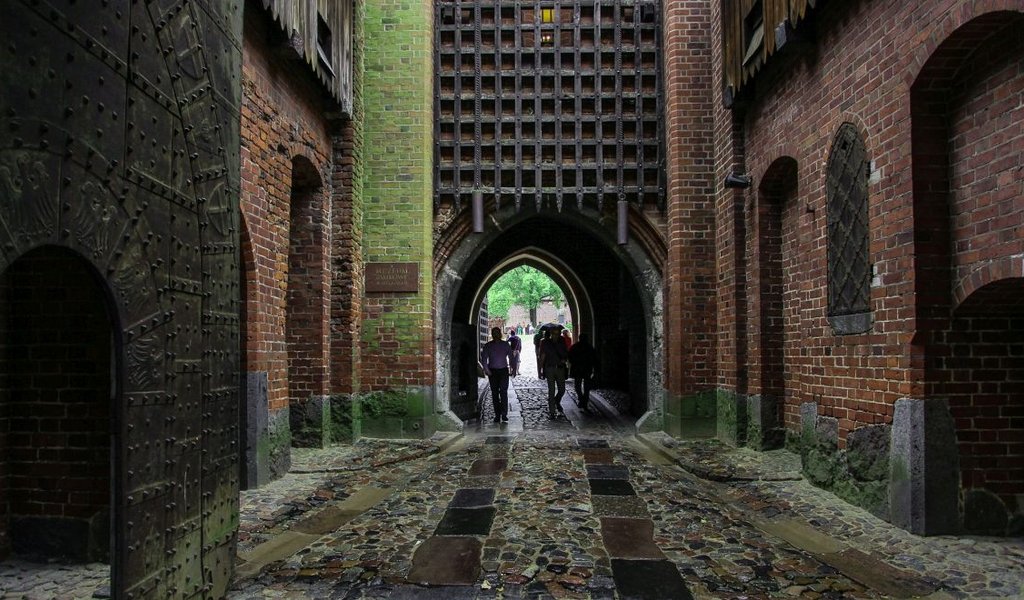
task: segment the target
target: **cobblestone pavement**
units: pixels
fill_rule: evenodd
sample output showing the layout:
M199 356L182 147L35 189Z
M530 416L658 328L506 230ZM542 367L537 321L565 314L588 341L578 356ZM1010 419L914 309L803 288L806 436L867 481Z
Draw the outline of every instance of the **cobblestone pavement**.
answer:
M799 476L799 459L784 451L760 453L726 446L714 440L680 442L660 434L631 435L610 420L579 413L570 398L563 401L568 419L547 421L545 383L523 376L512 383L516 416L507 424L473 423L461 437L448 434L421 441L362 440L353 445L317 450L295 450L292 473L258 490L243 492L237 576L229 599L295 598L465 599L544 598L603 599L626 598L1024 598L1024 541L988 538L916 537L805 483ZM71 567L8 561L0 564L0 590L4 598L88 598L105 584L105 565Z

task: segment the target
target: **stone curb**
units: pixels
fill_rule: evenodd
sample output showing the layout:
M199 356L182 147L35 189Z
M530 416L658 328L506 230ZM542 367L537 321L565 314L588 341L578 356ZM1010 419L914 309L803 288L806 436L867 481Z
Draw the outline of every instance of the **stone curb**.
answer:
M734 466L710 466L698 464L684 457L679 453L661 443L656 436L644 433L638 433L634 435L644 444L679 466L688 473L705 480L717 482L746 481L798 481L804 479L800 473L794 473L790 475L769 475L759 474L747 471L738 471Z

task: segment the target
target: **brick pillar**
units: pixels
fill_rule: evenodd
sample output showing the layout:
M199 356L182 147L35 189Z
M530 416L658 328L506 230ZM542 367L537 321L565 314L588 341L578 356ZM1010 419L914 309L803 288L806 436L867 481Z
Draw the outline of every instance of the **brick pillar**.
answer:
M712 104L707 85L712 73L711 57L710 14L707 1L668 0L663 4L665 33L663 51L666 136L666 168L668 183L668 250L665 319L666 342L665 359L666 385L668 396L665 410L666 430L674 434L680 434L684 417L714 415L714 394L715 352L714 343L715 291L713 183Z
M365 5L364 32L364 73L362 82L363 116L363 219L362 256L365 263L414 263L418 268L417 291L378 293L364 289L360 337L362 429L364 435L383 437L419 437L431 435L435 428L432 385L434 381L432 302L432 134L433 124L432 3L426 0L410 1L387 0Z

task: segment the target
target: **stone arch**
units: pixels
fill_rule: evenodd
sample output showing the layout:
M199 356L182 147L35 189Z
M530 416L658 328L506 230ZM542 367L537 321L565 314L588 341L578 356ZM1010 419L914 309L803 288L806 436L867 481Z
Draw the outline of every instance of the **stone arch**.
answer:
M454 340L451 328L459 299L464 294L476 294L486 273L500 260L492 260L479 278L471 283L472 291L466 293L463 289L468 272L492 245L508 232L527 226L527 222L555 226L569 227L595 245L604 248L623 270L636 292L646 330L643 352L648 361L641 374L647 408L638 426L656 428L662 427L664 395L661 369L663 360L662 339L662 293L663 287L661 269L640 243L617 246L613 229L590 210L582 214L574 210L539 215L530 211L516 211L515 207L508 206L492 213L492 225L483 234L471 235L463 217L453 219L446 233L435 246L435 342L437 362L435 392L438 412L446 413L454 422L456 418L450 410L457 391L453 386L452 372L445 368L459 340ZM515 252L508 251L501 256L506 258Z
M791 330L799 327L799 311L794 311L786 276L787 266L794 259L795 222L800 210L797 200L799 171L797 160L789 156L781 156L773 161L759 179L753 218L755 251L751 261L755 280L752 285L756 291L750 296L753 309L748 316L751 330L750 375L748 383L752 401L751 427L748 433L748 445L760 448L778 447L784 440L784 424L794 428L799 419L799 406L795 400L792 382L794 353L790 347L793 338Z

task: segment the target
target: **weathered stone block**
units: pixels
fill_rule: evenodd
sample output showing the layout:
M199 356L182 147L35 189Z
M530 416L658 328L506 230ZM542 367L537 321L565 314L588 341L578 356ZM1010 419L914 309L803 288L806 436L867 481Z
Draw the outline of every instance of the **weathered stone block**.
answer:
M359 400L362 418L361 429L363 435L370 437L393 438L423 438L431 436L437 429L433 412L433 403L429 388L409 388L405 390L392 390L373 392L361 396Z
M245 392L246 396L245 480L243 484L245 488L250 489L262 486L286 473L290 466L290 456L291 438L288 408L270 413L268 409L268 374L264 372L248 372L246 376Z
M293 402L290 407L290 418L292 442L293 447L307 447L322 448L328 445L330 441L329 435L331 422L329 397L323 396L312 396L307 400L301 403Z
M725 390L717 390L717 434L719 439L733 445L741 445L746 441L747 431L747 398Z
M954 424L946 399L901 399L896 402L892 426L890 469L890 508L893 524L920 535L932 535L954 533L959 529L959 461Z
M838 451L838 420L832 417L819 417L815 418L814 427L804 427L804 435L802 459L804 473L811 482L821 487L830 488L840 475L841 467L841 461Z
M780 403L778 397L760 394L749 396L748 401L747 446L759 450L767 450L779 448L783 445L785 438L785 431L781 424L779 413Z
M355 442L361 435L361 410L358 396L347 394L336 394L329 397L330 409L330 439L332 443L341 443L345 444Z
M887 424L861 427L851 432L847 437L846 459L849 473L853 478L861 482L888 480L891 427Z

